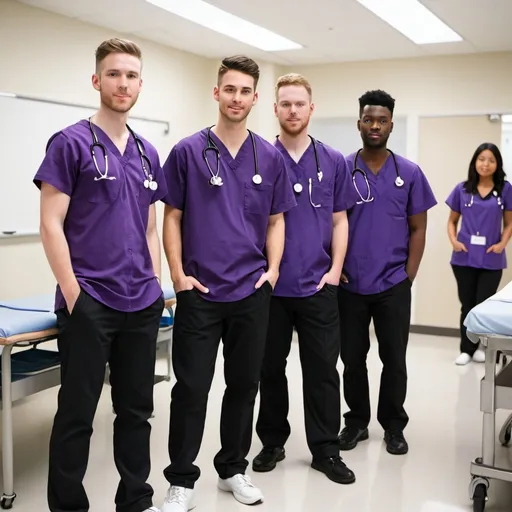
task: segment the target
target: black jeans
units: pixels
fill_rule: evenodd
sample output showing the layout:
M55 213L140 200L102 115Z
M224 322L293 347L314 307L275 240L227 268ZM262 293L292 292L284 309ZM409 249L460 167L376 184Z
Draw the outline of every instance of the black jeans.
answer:
M457 282L458 292L458 296L461 303L460 328L460 333L461 337L460 348L461 353L466 353L472 356L478 348L478 345L470 341L466 334L466 328L463 323L470 310L496 293L502 277L502 270L496 270L480 269L471 267L451 265Z
M164 470L164 476L171 485L192 488L200 476L200 469L194 464L201 446L204 429L208 397L214 373L219 343L223 340L224 372L226 386L222 405L220 434L221 448L214 459L214 466L220 478L225 479L240 473L244 474L248 464L246 458L252 442L253 417L255 400L257 395L265 344L272 287L267 281L261 288L248 297L240 301L223 303L208 301L199 296L195 289L178 293L174 327L172 360L176 383L172 390L169 438L170 465Z
M290 351L293 332L293 326L297 329L303 380L303 393L306 435L308 446L314 459L319 459L339 455L338 437L340 426L340 378L336 367L340 351L339 340L339 326L337 286L327 285L313 296L302 298L292 298L272 297L271 302L269 324L260 388L260 409L255 431L265 447L283 447L290 435L291 428L287 418L289 410L289 394L286 373L287 358Z
M61 385L58 396L58 405L50 440L48 494L49 509L53 512L88 512L89 502L82 482L87 469L93 421L106 374L106 364L109 363L112 400L116 415L114 423L114 457L120 480L115 499L117 512L140 512L152 506L153 488L146 482L150 472L150 425L148 421L153 411L153 393L157 336L164 303L162 296L153 305L139 312L123 313L107 307L82 291L70 316L65 308L56 312L59 330L58 345L61 361Z
M344 394L349 410L344 416L346 427L352 426L362 429L367 427L371 418L369 387L366 360L370 345L369 328L372 317L379 346L379 355L383 365L381 377L377 418L384 430L393 429L402 430L406 427L409 418L403 406L406 397L407 381L406 354L409 336L411 301L411 281L407 279L388 290L377 294L367 295L354 294L340 287L339 298L341 342L341 358L344 364L343 382L344 386Z

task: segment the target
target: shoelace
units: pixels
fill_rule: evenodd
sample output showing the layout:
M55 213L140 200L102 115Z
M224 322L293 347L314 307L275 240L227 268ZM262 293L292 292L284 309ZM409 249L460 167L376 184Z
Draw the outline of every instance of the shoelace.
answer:
M242 488L245 487L249 487L253 488L255 487L252 483L248 475L237 475L237 481L241 484Z
M184 489L177 487L173 487L170 492L166 498L166 503L170 504L175 503L182 504L185 500L186 502L186 495Z
M333 456L335 457L330 457L329 459L332 465L339 465L346 466L343 460L340 456Z

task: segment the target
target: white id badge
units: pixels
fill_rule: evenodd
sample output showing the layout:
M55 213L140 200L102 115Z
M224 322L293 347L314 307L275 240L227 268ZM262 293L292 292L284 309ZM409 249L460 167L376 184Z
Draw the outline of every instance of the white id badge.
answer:
M472 235L471 238L471 244L474 245L481 246L485 246L486 244L486 237L484 236L480 236Z

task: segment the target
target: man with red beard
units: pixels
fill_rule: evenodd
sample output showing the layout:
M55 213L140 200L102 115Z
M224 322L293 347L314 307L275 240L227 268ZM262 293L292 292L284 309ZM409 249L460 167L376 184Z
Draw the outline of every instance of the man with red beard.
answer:
M141 51L133 42L111 38L96 49L96 71L92 78L93 87L100 93L100 108L92 117L65 128L54 135L48 143L46 155L33 181L41 190L41 239L50 265L57 281L55 309L59 331L58 346L61 359L61 385L50 443L48 495L49 509L53 512L85 512L91 508L82 482L87 468L94 415L103 386L106 364L109 364L113 406L116 413L114 428L114 457L120 480L115 500L117 512L157 511L152 505L153 490L147 482L150 471L150 425L148 421L153 410L153 396L156 341L164 302L160 283L160 251L154 203L166 194L167 186L161 170L157 151L151 144L134 133L127 124L129 112L137 100L141 89Z
M280 124L280 133L275 145L283 155L298 203L297 207L285 213L286 243L277 284L271 301L268 333L260 389L261 399L256 431L263 444L263 448L253 461L253 470L261 472L272 471L285 456L284 446L291 432L287 418L289 405L288 390L285 368L291 344L293 328L297 329L302 370L306 433L313 468L324 473L330 480L342 484L349 484L355 481L355 475L345 464L339 455L338 432L340 425L340 378L336 367L339 355L339 329L337 295L348 240L348 224L346 212L355 202L356 198L343 155L310 136L307 129L314 108L310 83L303 77L296 74L282 76L277 82L275 112Z

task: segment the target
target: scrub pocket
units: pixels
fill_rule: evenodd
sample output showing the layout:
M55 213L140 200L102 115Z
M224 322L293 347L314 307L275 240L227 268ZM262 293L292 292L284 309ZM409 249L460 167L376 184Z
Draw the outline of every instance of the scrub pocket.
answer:
M257 185L251 182L245 184L244 195L244 211L250 214L269 216L271 211L271 207L273 192L273 188L272 184L264 184L264 183Z
M320 205L314 208L320 210L323 210L332 213L333 209L333 197L332 182L327 180L319 182L314 178L312 185L311 195L310 200L313 205ZM307 186L308 188L307 192L309 195L309 182Z

